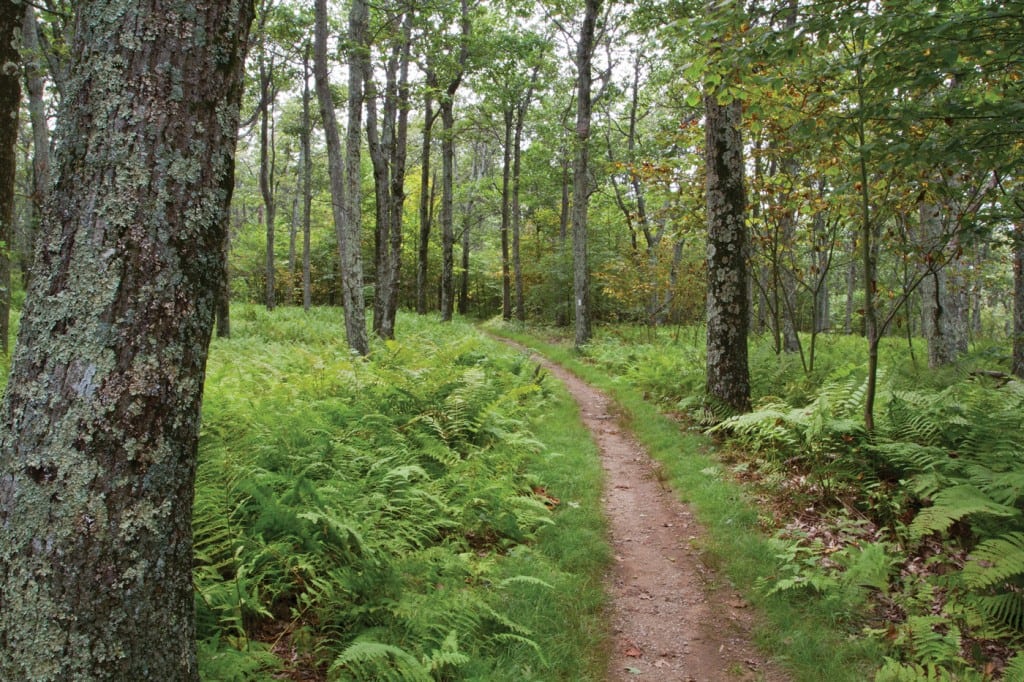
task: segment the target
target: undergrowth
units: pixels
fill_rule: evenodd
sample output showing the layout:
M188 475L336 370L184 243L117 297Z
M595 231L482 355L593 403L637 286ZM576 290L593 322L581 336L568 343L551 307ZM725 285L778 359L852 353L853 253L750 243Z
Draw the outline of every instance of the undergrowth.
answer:
M233 339L214 342L208 369L194 515L196 600L201 669L204 680L260 679L283 674L302 679L361 680L574 680L600 676L600 580L606 555L594 495L563 504L573 473L595 467L592 454L552 448L535 415L565 409L566 401L524 357L499 347L468 326L402 318L402 341L376 344L367 360L347 352L337 310L268 312L243 305L235 310ZM566 543L566 532L581 536Z
M888 653L875 674L875 680L1024 680L1024 597L1024 385L1002 374L1001 356L981 347L956 367L934 372L914 362L925 355L921 347L912 354L905 340L884 340L874 434L864 432L862 414L866 384L863 339L840 336L820 336L815 367L809 371L797 354L775 354L768 339L753 340L750 355L754 411L722 419L703 410L704 358L700 331L614 328L602 332L580 358L612 374L617 385L639 387L646 398L724 441L718 459L734 477L751 485L749 494L760 502L760 527L774 535L768 548L775 563L754 581L763 595L811 603L832 613L832 624L857 637L884 645Z

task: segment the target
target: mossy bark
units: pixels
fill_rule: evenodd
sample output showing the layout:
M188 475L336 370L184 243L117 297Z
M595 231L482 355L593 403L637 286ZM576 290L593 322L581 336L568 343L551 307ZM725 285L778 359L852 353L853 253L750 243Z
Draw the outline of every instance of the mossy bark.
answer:
M245 46L253 12L250 0L216 2L87 0L75 3L74 37L58 126L53 189L44 210L32 286L25 305L8 387L0 418L0 680L196 680L192 579L191 511L202 388L216 293L224 273L223 237L231 191Z

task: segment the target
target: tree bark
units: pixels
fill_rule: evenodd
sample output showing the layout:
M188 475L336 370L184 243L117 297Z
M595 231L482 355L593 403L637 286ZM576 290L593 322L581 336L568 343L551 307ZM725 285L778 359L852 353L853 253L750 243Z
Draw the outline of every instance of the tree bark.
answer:
M369 346L366 329L359 219L359 201L347 195L351 187L359 188L359 126L358 121L361 105L361 89L357 69L350 69L350 79L357 79L354 93L350 82L349 105L350 124L348 134L348 154L343 156L338 125L331 94L327 66L327 15L326 0L315 0L314 80L324 128L328 157L328 168L331 186L333 216L338 244L342 284L342 294L347 342L351 349L362 355L368 354ZM355 183L347 174L354 167L356 176ZM356 120L353 128L351 119L354 108ZM355 133L355 145L350 144Z
M114 13L109 2L76 1L75 31L59 121L55 181L43 215L33 282L26 301L10 378L0 417L0 680L197 680L192 575L191 515L203 379L214 314L214 298L224 270L223 239L231 193L245 46L252 15L251 1L122 3Z
M705 160L706 164L706 204L708 227L707 262L708 283L707 302L707 370L706 389L709 396L736 411L747 411L750 406L750 386L747 351L748 324L747 265L748 238L745 220L746 200L743 179L743 150L740 129L743 107L738 100L723 104L719 103L716 91L704 96L706 136Z
M591 340L590 279L588 256L588 209L590 189L589 166L589 144L592 108L593 103L591 94L592 76L591 69L595 38L597 17L600 10L601 0L586 0L584 17L576 55L577 79L576 157L574 167L572 216L575 330L575 348L580 349Z

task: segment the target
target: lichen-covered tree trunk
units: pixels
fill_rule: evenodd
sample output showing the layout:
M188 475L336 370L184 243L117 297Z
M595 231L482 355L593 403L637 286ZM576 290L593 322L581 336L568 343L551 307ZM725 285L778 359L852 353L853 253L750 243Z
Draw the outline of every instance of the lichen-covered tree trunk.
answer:
M20 87L20 72L16 66L21 59L17 49L16 36L23 22L25 10L21 4L9 0L0 4L0 349L5 355L8 351L8 341L10 329L11 283L11 258L14 233L14 210L17 140L19 127Z
M192 574L191 514L202 389L216 293L224 272L223 237L231 191L245 45L252 16L251 0L208 3L80 0L74 3L75 25L68 78L58 120L54 186L43 215L32 288L26 300L9 383L0 414L0 680L196 680Z
M600 0L586 0L584 15L576 56L577 82L576 157L574 167L572 216L575 330L575 347L580 348L589 342L591 337L590 278L588 255L588 208L591 185L589 174L589 143L593 100L591 95L592 75L591 70L597 19L600 8Z
M705 160L706 165L707 257L707 367L706 388L708 396L738 411L749 410L750 388L747 347L748 324L747 267L747 229L745 221L746 200L743 178L743 150L740 130L742 106L738 100L723 104L718 101L717 93L711 92L704 97L706 136Z

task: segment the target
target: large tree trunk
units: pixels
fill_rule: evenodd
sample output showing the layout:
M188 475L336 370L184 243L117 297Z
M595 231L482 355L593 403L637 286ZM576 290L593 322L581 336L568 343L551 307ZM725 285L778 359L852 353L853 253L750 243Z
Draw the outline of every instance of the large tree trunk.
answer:
M572 216L575 330L575 347L580 348L588 343L591 337L590 280L587 237L588 227L588 207L590 190L589 165L589 146L592 106L591 88L592 80L591 66L594 48L596 26L601 0L586 0L580 40L577 46L576 61L578 80L577 88L576 155L574 167Z
M327 15L326 0L316 0L315 10L314 73L315 86L323 122L328 156L328 170L330 178L333 216L338 244L342 286L342 295L347 341L350 348L363 355L368 354L369 346L365 324L365 308L363 290L362 260L360 246L360 225L358 219L359 201L348 196L348 191L352 186L359 187L359 116L361 105L361 91L357 69L350 69L350 80L356 79L355 93L350 82L349 105L350 124L348 134L350 143L355 133L355 145L349 144L348 155L342 154L339 130L331 94L327 65ZM356 177L354 181L346 175L354 166ZM356 121L351 121L354 108Z
M12 2L5 2L0 7L0 64L4 65L0 72L0 351L7 355L9 345L11 294L11 258L14 233L14 210L17 146L19 126L20 88L20 72L15 68L7 68L20 62L16 38L24 20L25 8Z
M245 44L252 17L251 2L187 3L121 3L115 13L108 2L76 1L76 28L59 124L55 182L43 216L33 284L26 301L10 378L0 418L0 680L196 680L191 516L202 388L217 289L224 273L223 239L231 190Z
M717 92L710 92L704 97L706 128L706 204L708 228L707 263L708 282L707 303L707 368L706 389L709 396L736 411L748 411L750 404L750 387L747 348L748 323L747 266L748 236L745 222L746 200L743 179L743 152L740 128L743 105L737 100L723 105L718 101Z

